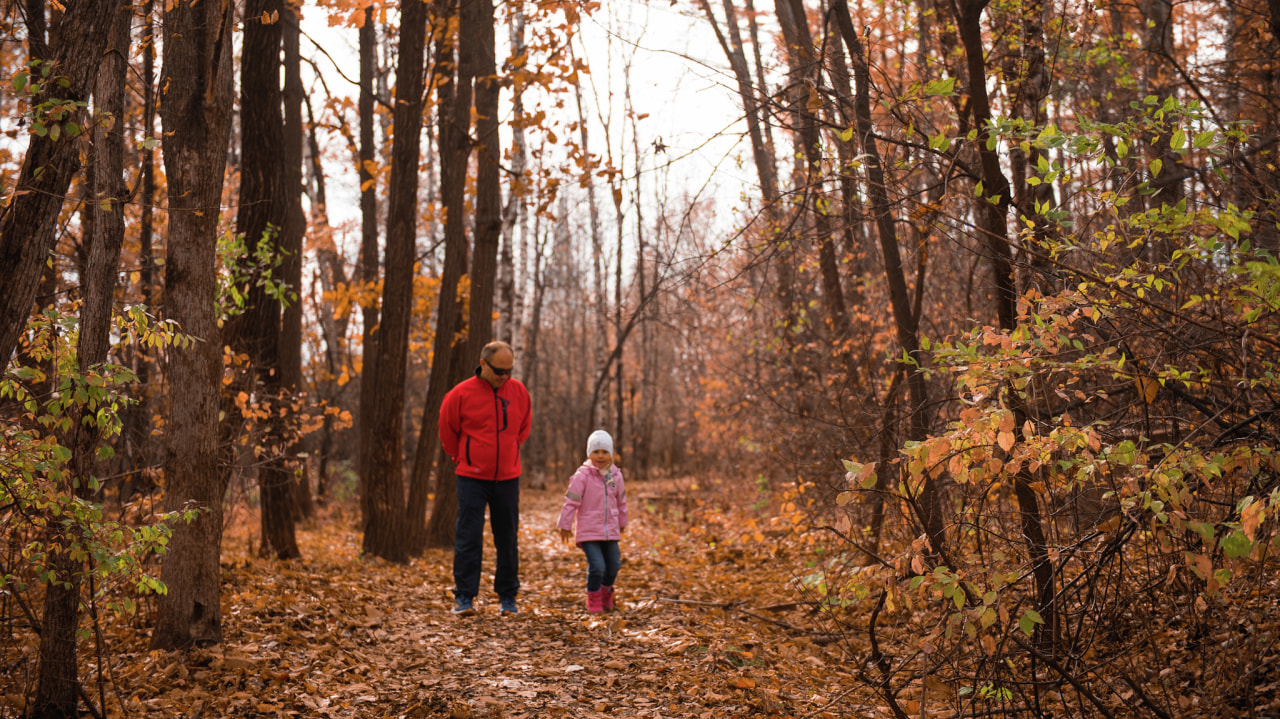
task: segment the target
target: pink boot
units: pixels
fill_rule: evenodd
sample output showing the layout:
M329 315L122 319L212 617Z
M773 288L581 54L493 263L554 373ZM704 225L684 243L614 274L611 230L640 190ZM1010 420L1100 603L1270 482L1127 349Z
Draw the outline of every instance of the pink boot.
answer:
M607 612L615 610L614 593L614 588L611 586L601 586L602 609Z
M587 610L589 614L596 614L603 611L603 590L588 591L586 602Z

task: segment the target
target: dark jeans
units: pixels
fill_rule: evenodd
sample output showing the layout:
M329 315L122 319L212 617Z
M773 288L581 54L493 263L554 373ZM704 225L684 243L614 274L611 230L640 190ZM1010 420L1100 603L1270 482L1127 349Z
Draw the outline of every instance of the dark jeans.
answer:
M607 541L590 541L580 544L588 561L587 584L587 591L592 592L599 590L602 585L613 586L620 568L621 561L619 543L616 539Z
M519 516L519 478L500 481L481 480L457 476L458 513L455 531L454 564L455 596L474 598L478 594L483 556L483 535L486 506L488 507L496 552L496 563L493 589L501 597L515 597L519 589L519 560L517 539Z

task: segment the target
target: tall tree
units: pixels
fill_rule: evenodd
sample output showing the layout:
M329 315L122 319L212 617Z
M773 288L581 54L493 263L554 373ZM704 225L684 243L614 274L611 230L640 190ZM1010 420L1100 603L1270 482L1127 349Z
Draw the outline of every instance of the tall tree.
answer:
M248 367L237 375L230 402L224 401L224 421L230 429L223 443L233 452L238 443L233 440L243 421L234 400L239 391L261 398L271 405L283 400L281 297L272 287L277 278L267 276L275 263L287 261L282 230L286 222L284 135L281 92L282 0L250 0L246 6L242 43L240 122L241 157L239 202L235 230L242 237L244 254L240 264L249 284L243 309L225 324L224 341L235 353L248 355ZM300 557L295 534L293 476L284 456L288 442L281 412L272 410L264 422L258 479L261 502L262 554L271 554L283 559ZM222 471L229 472L236 462L231 455Z
M984 48L982 38L981 15L989 0L957 0L956 14L960 36L965 52L974 127L978 129L975 144L979 154L984 195L977 199L978 226L983 235L996 286L995 301L999 328L1012 332L1017 326L1012 243L1008 234L1008 211L1011 206L1011 185L1003 170L994 140L989 141L993 124L987 81ZM1054 609L1054 570L1047 543L1038 499L1029 472L1022 470L1015 479L1014 488L1021 518L1021 526L1033 563L1033 572L1037 588L1037 609L1044 621L1037 633L1042 649L1052 655L1056 633L1056 613ZM1028 419L1025 404L1015 399L1015 423L1019 426ZM1024 82L1033 82L1034 76L1023 77Z
M94 95L94 156L90 169L94 191L90 211L94 214L85 267L77 353L81 374L90 374L107 359L119 255L124 237L124 162L125 84L129 53L131 9L129 3L120 3L112 21L108 49L98 73ZM75 717L80 695L77 648L84 563L72 549L77 539L62 530L55 530L50 545L61 549L52 551L51 568L60 580L47 584L40 644L40 663L33 717ZM91 417L75 416L66 443L72 452L69 493L86 500L92 496L99 470L95 452L100 436L98 425Z
M401 5L401 22L393 115L394 133L388 203L387 234L382 301L375 357L377 383L371 397L373 404L364 415L371 424L371 451L367 476L363 478L369 512L362 545L365 552L393 561L407 561L409 549L402 534L405 506L402 450L406 369L416 248L418 165L421 142L427 14L427 4L421 0L404 0Z
M920 317L913 311L903 268L894 217L886 188L885 169L877 143L871 112L870 94L871 76L865 52L853 26L846 0L836 0L832 7L854 71L855 93L853 113L856 118L855 133L866 164L867 178L866 190L877 228L897 340L905 353L915 361L915 367L906 370L908 391L911 409L907 439L920 442L927 436L929 425L928 386L923 369L923 359L918 330ZM926 531L935 552L944 552L946 543L939 488L934 478L929 478L924 484L916 503L920 521Z
M0 213L0 276L6 279L0 294L0 371L7 367L34 303L45 264L56 240L55 225L72 178L80 170L79 147L72 139L87 125L80 110L66 110L67 106L87 102L106 46L117 2L113 0L76 0L68 3L55 32L61 37L72 39L50 48L51 61L41 63L18 75L19 84L32 93L30 100L32 127L48 129L42 134L32 131L17 181ZM34 59L40 59L39 52L32 52Z
M415 539L426 504L426 487L438 450L439 409L460 365L453 358L466 344L457 342L462 328L461 307L457 297L459 280L466 272L469 252L466 241L465 198L472 96L471 64L461 62L452 19L458 14L457 3L450 0L440 0L436 3L432 26L436 50L434 85L436 89L441 200L445 211L445 256L437 305L432 367L427 388L410 492L410 532ZM453 478L446 476L448 462L443 460L437 473L435 499L419 542L414 543L415 552L423 546L451 547L453 543L456 514L456 488Z
M500 175L501 150L499 140L499 96L501 87L496 67L495 18L493 0L468 0L461 4L459 40L463 64L470 64L469 74L474 80L475 123L477 176L475 190L474 246L470 276L471 289L469 309L467 363L479 357L480 349L493 338L493 314L497 260L502 223Z
M223 177L226 166L233 95L232 45L235 5L205 2L193 5L185 3L165 5L163 20L163 59L160 111L168 192L169 224L165 285L166 315L197 341L171 350L167 374L170 387L181 388L181 400L169 403L164 466L166 508L172 512L191 506L202 511L192 523L176 526L162 565L161 578L169 590L159 598L152 648L171 649L222 641L219 556L222 531L222 501L226 488L217 471L218 397L222 367L216 312L216 246Z
M365 8L359 34L359 90L358 107L360 130L358 177L360 181L361 239L357 276L361 311L363 360L360 378L357 467L363 528L367 528L371 516L370 495L363 484L371 472L370 463L373 449L372 430L373 395L377 386L377 341L378 303L375 291L380 271L376 167L375 120L374 106L377 63L377 36L373 7Z
M517 339L521 334L521 322L523 311L523 279L517 271L515 249L518 242L520 261L525 262L528 255L526 198L529 180L526 176L528 160L527 141L525 133L526 116L523 97L526 82L524 74L517 71L511 79L512 101L512 122L511 179L503 216L503 241L499 269L499 325L496 336L517 348L517 362L520 356ZM511 52L511 64L518 69L523 67L528 59L523 0L511 3L508 29Z
M303 149L305 136L302 117L303 90L301 77L300 30L300 4L286 3L281 15L283 59L283 98L284 104L282 158L282 195L284 218L281 230L281 280L288 287L291 299L283 308L280 338L280 382L285 397L297 397L303 388L302 363L303 321L302 286L303 244L307 221L303 208ZM296 437L291 437L285 450L296 498L295 505L298 517L308 517L314 512L306 464L297 460Z

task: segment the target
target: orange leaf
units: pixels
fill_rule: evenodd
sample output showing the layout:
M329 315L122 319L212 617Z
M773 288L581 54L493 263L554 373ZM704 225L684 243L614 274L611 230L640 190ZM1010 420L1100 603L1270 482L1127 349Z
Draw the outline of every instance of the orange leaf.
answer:
M755 687L755 683L754 680L748 677L736 676L730 679L729 684L734 687L740 689L751 689Z

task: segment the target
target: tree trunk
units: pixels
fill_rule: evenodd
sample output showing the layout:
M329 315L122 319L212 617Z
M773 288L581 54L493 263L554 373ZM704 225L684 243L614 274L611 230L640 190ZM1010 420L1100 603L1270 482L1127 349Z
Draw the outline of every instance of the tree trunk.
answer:
M260 18L285 11L282 0L250 0L245 7L241 72L241 183L236 231L242 235L246 254L244 264L250 281L244 310L225 324L226 343L237 353L246 353L250 365L231 387L266 401L274 410L284 399L281 354L281 302L268 293L255 261L264 250L270 257L285 260L282 229L286 220L284 173L285 154L280 80L281 22L264 23ZM282 418L275 410L265 419L261 444L254 448L263 460L258 475L262 540L261 554L286 559L301 556L296 542L293 478L284 456L287 444ZM231 403L224 399L224 441L234 446L241 419L231 391Z
M303 322L302 277L303 238L306 232L306 218L303 208L303 157L304 131L302 117L303 91L301 77L300 38L300 17L296 8L288 6L281 16L281 25L284 65L283 185L284 219L282 230L282 279L289 289L290 297L283 310L280 340L281 383L287 397L297 397L303 388L302 363ZM315 514L308 478L307 462L298 458L298 437L293 431L286 449L288 468L294 476L295 516L305 518Z
M160 109L168 193L169 216L165 298L167 317L200 341L171 348L167 375L170 387L181 390L181 400L170 403L164 465L166 511L180 511L188 507L203 510L190 524L177 523L162 565L161 578L169 590L159 597L156 624L150 641L153 649L173 649L221 642L222 636L219 583L222 500L226 489L217 472L218 398L222 366L216 313L216 246L223 177L226 165L232 103L232 37L234 5L212 3L166 5L163 24L164 61Z
M824 196L821 139L815 110L822 102L816 90L821 84L818 59L813 52L813 42L801 0L776 0L777 15L786 43L791 86L791 110L794 115L806 168L804 192L806 197L804 207L811 217L817 234L822 291L827 309L827 323L838 345L842 347L849 334L849 322L839 276L831 223L831 215L818 207Z
M365 528L363 548L366 553L396 562L408 561L409 549L402 532L405 515L403 464L403 434L405 383L416 247L418 168L422 122L427 5L419 0L405 0L401 6L401 22L393 118L395 130L389 183L388 222L381 319L378 328L377 381L370 413L372 450L369 471L363 485L369 496L369 520Z
M514 247L518 233L521 240L521 258L527 253L526 202L529 180L526 176L527 158L527 144L524 130L525 114L523 102L524 81L512 80L512 123L511 179L507 203L503 212L503 241L499 272L499 325L496 336L515 347L520 331L522 312L521 302L522 294L518 289L524 283L517 279ZM512 58L521 63L526 61L525 19L522 2L515 2L510 7L509 38ZM516 359L521 356L517 350Z
M727 41L715 18L708 0L699 0L704 13L710 23L734 73L740 99L743 105L754 162L761 187L762 199L766 207L772 208L778 197L778 187L776 163L771 147L766 143L750 69L746 59L736 12L731 0L724 0L723 5L726 16Z
M118 6L112 23L108 51L104 56L94 91L94 117L113 119L109 129L94 123L94 157L91 167L95 192L89 211L95 215L92 234L88 237L86 272L82 275L84 296L81 311L77 356L80 373L88 375L106 360L109 347L114 291L124 231L124 198L127 193L124 180L124 90L129 50L131 9L127 4ZM49 543L63 551L51 551L51 566L59 581L47 583L40 643L40 660L33 717L75 717L80 691L77 644L84 562L74 558L71 551L77 540L59 524ZM82 414L92 408L78 408L65 444L72 450L71 466L74 488L66 488L83 500L92 497L91 482L99 474L95 452L101 433L96 422L81 422Z
M980 155L985 197L979 198L979 226L985 236L988 253L995 277L997 314L1000 328L1009 332L1016 328L1016 293L1014 285L1011 246L1008 238L1007 214L1010 203L1010 185L1002 170L999 157L987 142L991 120L990 104L985 90L987 86L981 30L981 13L988 0L960 0L957 15L960 37L965 49L974 125L979 131L975 141ZM1017 475L1014 488L1023 532L1033 564L1032 570L1037 589L1037 609L1044 621L1036 630L1037 641L1042 650L1052 656L1055 652L1057 619L1054 602L1054 567L1049 555L1037 496L1030 486L1032 478L1025 469ZM1025 405L1011 389L1017 425L1021 425L1027 418Z
M607 353L608 342L605 276L607 269L601 264L604 260L603 242L599 208L595 186L595 163L591 160L589 127L589 120L584 109L581 84L574 84L575 107L577 111L580 149L583 159L582 173L587 195L587 205L591 246L591 268L593 287L591 305L594 310L594 317L592 357L596 366L600 365ZM622 230L621 189L614 186L612 175L609 181L611 186L619 234ZM602 407L593 407L591 411L593 417L600 413ZM605 133L608 140L608 128L606 124ZM594 426L587 431L594 430Z
M499 137L499 83L496 66L495 23L493 0L470 0L462 3L459 42L463 63L472 65L468 75L473 78L477 145L477 174L475 194L474 246L470 276L470 295L467 362L478 358L482 347L493 339L493 313L497 259L502 223L500 172L501 151Z
M88 125L80 111L58 118L41 114L41 105L57 98L58 103L87 101L106 47L111 21L118 3L114 0L84 0L69 4L56 30L59 35L74 40L51 46L57 78L66 78L65 87L53 77L42 83L31 103L38 117L50 130L44 136L31 133L27 151L10 199L0 212L0 277L6 278L0 294L0 373L6 368L34 304L46 261L56 242L55 225L71 180L80 169L80 143L74 141L75 129Z
M147 0L141 10L143 26L141 37L143 104L141 136L145 139L140 153L139 224L139 284L144 307L151 312L155 305L154 210L156 192L155 173L155 152L150 141L154 134L155 98L155 45L154 2ZM139 450L150 446L153 408L152 368L155 357L144 354L140 347L135 370L141 390L136 403L127 409L126 448L124 460L128 468L120 489L120 502L122 506L136 493L154 485L146 470L151 463L148 455Z
M875 139L870 110L870 72L864 51L852 24L846 0L836 0L832 5L839 28L853 65L855 83L854 114L856 118L856 135L863 154L867 171L867 191L871 211L876 220L897 337L905 353L917 362L917 366L908 371L907 381L910 410L907 440L924 441L929 431L928 388L923 372L923 359L918 336L918 320L913 313L901 259L894 219L888 197L883 166ZM945 556L946 541L939 486L930 476L925 482L915 502L921 523L929 537L933 551Z
M432 360L411 484L410 519L410 537L421 538L414 546L415 552L424 547L453 547L456 514L454 477L436 472L436 498L425 526L421 520L427 504L427 485L433 466L445 467L446 463L435 463L439 441L439 408L454 379L454 353L463 351L465 343L458 341L462 328L461 308L457 298L459 280L466 271L469 254L465 235L465 184L470 145L469 141L472 89L471 64L453 61L459 52L455 39L447 30L457 9L456 1L439 0L434 25L437 36L436 86L441 197L445 210L445 256L440 285ZM458 70L455 76L451 69L455 64ZM421 526L422 535L415 535Z
M365 11L359 34L359 73L360 92L358 102L360 122L359 177L361 185L360 207L362 233L357 275L362 316L362 360L361 365L358 420L356 428L358 441L357 460L358 492L361 509L361 529L367 531L371 519L370 494L365 484L371 472L371 459L373 448L373 428L374 394L378 383L376 358L377 346L378 301L375 292L380 271L378 235L377 182L374 172L376 168L375 122L374 105L377 36L373 8L369 7Z

